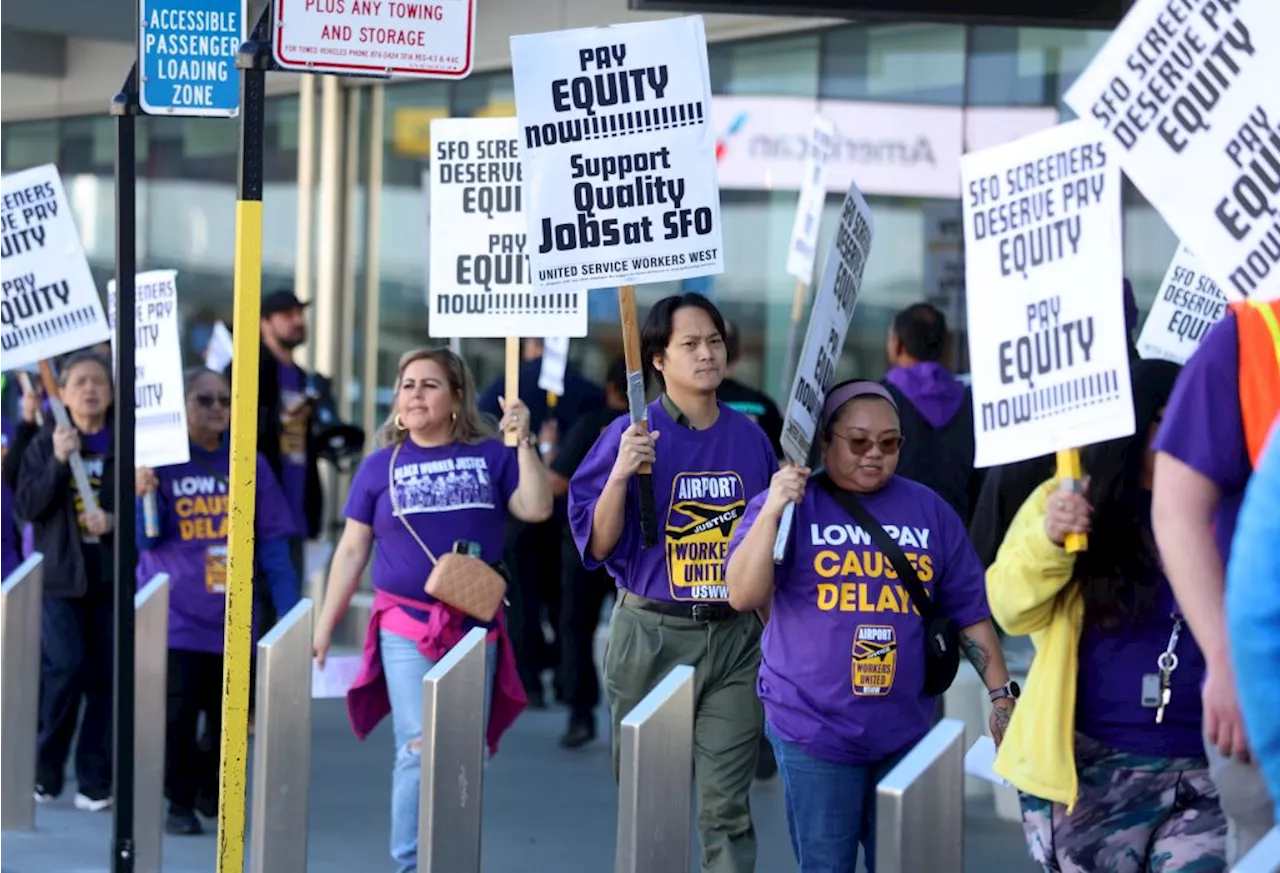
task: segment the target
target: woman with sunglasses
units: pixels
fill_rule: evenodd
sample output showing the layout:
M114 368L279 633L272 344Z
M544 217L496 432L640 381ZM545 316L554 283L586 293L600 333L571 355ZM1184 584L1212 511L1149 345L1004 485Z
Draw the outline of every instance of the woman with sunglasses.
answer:
M195 810L210 818L216 815L227 569L228 502L230 393L224 376L199 366L185 373L190 461L157 469L141 467L136 470L138 558L137 585L145 585L156 573L167 573L170 579L165 793L170 805L165 828L172 835L196 835L204 832ZM255 561L270 591L277 614L282 616L299 601L300 587L289 553L288 537L292 532L291 516L282 491L263 455L258 455L256 476ZM160 524L157 537L146 537L142 498L155 492ZM211 752L203 752L197 725L203 711Z
M937 701L925 692L926 660L925 627L907 587L867 526L860 525L841 504L852 496L895 544L940 614L959 627L961 647L984 681L995 704L989 723L994 739L1000 743L1018 691L1010 682L985 597L982 568L957 513L931 489L894 474L903 440L893 396L877 382L853 381L835 386L829 393L819 419L824 471L812 477L807 468L787 466L774 475L769 489L752 500L730 545L726 569L730 602L736 610L772 609L763 635L758 690L783 784L790 836L800 873L855 873L861 843L867 870L875 870L875 795L877 782L930 730ZM775 567L772 548L787 504L797 504L784 562Z

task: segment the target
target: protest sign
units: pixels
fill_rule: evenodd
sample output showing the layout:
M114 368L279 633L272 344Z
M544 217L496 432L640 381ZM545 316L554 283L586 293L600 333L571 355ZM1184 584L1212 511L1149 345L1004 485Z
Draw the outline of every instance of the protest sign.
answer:
M826 391L831 386L860 290L864 269L874 234L874 219L866 202L856 185L851 185L842 208L833 246L829 252L821 283L818 287L787 407L781 442L786 459L795 464L807 464Z
M1132 434L1134 426L1123 303L1120 210L1120 176L1113 146L1088 122L1074 121L1009 144L967 155L961 160L969 347L975 414L976 466L1005 464Z
M0 200L0 347L3 351L3 370L11 370L108 340L110 335L100 298L81 244L68 199L55 166L50 164L3 176Z
M801 182L801 188L788 251L787 272L806 287L812 282L822 211L826 197L826 171L829 158L836 145L836 129L829 120L820 115L815 115L806 151L805 165Z
M1247 3L1215 0L1138 0L1089 66L1068 91L1064 100L1078 115L1101 127L1112 157L1183 242L1192 249L1227 292L1260 299L1280 298L1280 88L1280 3L1269 0Z
M431 337L585 336L587 332L587 293L580 287L537 290L531 280L529 239L524 211L527 187L523 186L516 118L486 119L435 119L431 124L432 153L430 191L429 328Z
M207 368L222 373L233 362L234 346L230 331L221 320L214 324L209 341L204 352L204 361Z
M1228 300L1219 286L1207 275L1190 249L1181 246L1171 261L1138 339L1137 348L1143 358L1155 358L1185 364L1210 328L1225 316Z
M135 408L136 466L154 468L185 463L190 460L183 368L177 307L175 270L157 270L139 274L135 278L136 313L135 336ZM115 358L115 281L108 282L108 307L112 328L113 362Z
M677 280L724 272L714 138L710 125L710 88L703 23L699 16L513 37L510 42L519 127L520 155L527 183L527 217L534 284L540 288L623 285Z
M563 396L565 391L565 376L568 360L569 337L546 337L543 342L543 351L538 385L539 389L557 396Z

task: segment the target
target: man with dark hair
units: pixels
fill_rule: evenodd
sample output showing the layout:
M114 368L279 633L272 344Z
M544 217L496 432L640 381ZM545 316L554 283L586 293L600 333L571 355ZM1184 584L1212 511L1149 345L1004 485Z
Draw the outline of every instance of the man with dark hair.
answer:
M734 374L741 352L741 340L739 328L733 321L726 321L725 343L727 356L726 376L717 392L718 399L726 405L742 413L759 425L768 437L778 456L783 456L780 441L783 425L783 420L778 407L769 396L737 380Z
M560 647L560 676L565 701L571 709L567 729L559 741L562 747L572 749L586 745L596 737L595 709L600 703L600 681L594 658L594 641L605 598L615 587L607 571L586 569L566 525L562 530L561 549L563 584L558 632ZM612 422L627 412L625 360L618 358L609 367L604 386L605 406L578 417L548 459L552 492L558 501L567 497L570 480L601 434Z
M902 310L894 318L887 337L887 355L891 366L883 382L898 403L904 439L897 470L900 475L926 485L942 497L967 525L982 480L974 468L973 406L970 392L941 362L948 338L946 320L942 312L928 303L916 303Z

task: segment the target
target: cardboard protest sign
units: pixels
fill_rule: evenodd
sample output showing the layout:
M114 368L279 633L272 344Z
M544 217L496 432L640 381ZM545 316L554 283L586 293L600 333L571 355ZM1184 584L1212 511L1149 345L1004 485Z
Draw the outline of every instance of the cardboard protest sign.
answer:
M826 393L832 383L859 294L866 262L874 236L874 219L864 197L855 185L851 185L842 208L833 246L829 252L821 283L817 288L809 323L785 413L785 420L781 441L786 459L795 464L807 463Z
M1142 357L1168 360L1180 364L1185 364L1210 328L1225 316L1228 300L1219 286L1207 275L1190 249L1181 246L1171 261L1138 339L1137 348Z
M534 284L541 289L568 286L595 287L678 280L723 272L722 236L713 133L709 123L711 95L703 23L699 16L513 37L510 42L519 128L520 155L526 178L527 215Z
M581 287L536 290L531 277L528 234L524 209L527 189L522 183L516 118L440 119L431 122L433 156L429 186L429 329L431 337L482 337L560 335L585 336L587 332L587 293Z
M822 211L826 197L826 174L828 160L836 145L836 130L834 124L821 115L815 115L806 151L805 165L801 182L801 188L788 251L787 273L806 286L812 283Z
M184 463L190 460L188 430L176 290L176 270L157 270L138 274L135 278L136 315L135 334L135 405L136 465L155 468ZM116 287L113 279L107 286L112 330L113 361L116 357L114 335Z
M964 156L962 170L968 334L973 391L977 467L1010 463L1132 434L1134 428L1122 288L1120 176L1112 145L1088 122L1074 121L1009 144Z
M50 164L3 176L0 200L0 347L3 351L3 370L11 370L108 340L110 333L98 293L81 244L71 208L56 167Z
M1280 3L1176 0L1138 0L1084 73L1067 92L1064 100L1078 115L1101 127L1109 153L1185 244L1191 248L1229 292L1264 300L1280 297L1280 33Z

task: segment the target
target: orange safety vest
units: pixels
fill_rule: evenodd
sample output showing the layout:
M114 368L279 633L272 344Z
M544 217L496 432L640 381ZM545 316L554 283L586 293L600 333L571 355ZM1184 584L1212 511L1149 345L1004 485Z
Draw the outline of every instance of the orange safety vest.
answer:
M1239 355L1239 396L1246 443L1252 466L1256 468L1273 425L1280 414L1280 300L1267 302L1251 300L1229 304L1237 320Z

